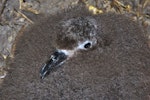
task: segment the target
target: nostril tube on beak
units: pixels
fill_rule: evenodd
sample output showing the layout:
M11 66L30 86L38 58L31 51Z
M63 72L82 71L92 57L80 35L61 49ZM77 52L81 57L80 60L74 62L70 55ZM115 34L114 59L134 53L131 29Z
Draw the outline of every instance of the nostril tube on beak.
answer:
M63 52L59 50L55 51L51 56L50 59L48 59L44 65L42 67L40 71L40 75L41 79L44 79L46 75L48 75L50 71L51 71L56 68L57 68L62 64L63 64L65 60L66 60L68 56Z

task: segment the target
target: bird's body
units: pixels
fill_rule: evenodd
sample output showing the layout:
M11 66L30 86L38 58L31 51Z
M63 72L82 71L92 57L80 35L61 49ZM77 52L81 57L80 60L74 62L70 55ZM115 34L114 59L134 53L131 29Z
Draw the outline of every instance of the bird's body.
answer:
M39 22L23 33L22 36L19 36L16 42L15 56L13 60L9 62L10 69L9 69L7 77L5 79L0 91L1 96L1 100L13 100L11 99L20 100L59 100L57 99L64 100L124 100L148 100L150 91L150 50L146 42L145 33L142 28L138 26L138 25L122 15L108 14L97 15L93 15L84 9L80 10L82 8L77 8L69 10L68 12L48 17L49 18L40 18ZM81 18L85 18L82 20L88 20L93 26L89 29L92 29L91 33L95 33L91 37L87 39L95 43L93 47L88 50L79 50L74 49L78 45L72 45L82 40L84 43L84 35L82 39L76 35L72 37L74 41L65 41L67 36L70 40L70 37L64 32L68 29L63 30L60 28L61 23L65 23L74 19L78 19ZM39 71L44 61L45 62L55 49L64 50L76 50L75 52L70 51L73 55L68 59L65 62L60 68L53 72L45 78L42 82L39 75ZM66 27L68 27L71 25L66 24L62 24Z

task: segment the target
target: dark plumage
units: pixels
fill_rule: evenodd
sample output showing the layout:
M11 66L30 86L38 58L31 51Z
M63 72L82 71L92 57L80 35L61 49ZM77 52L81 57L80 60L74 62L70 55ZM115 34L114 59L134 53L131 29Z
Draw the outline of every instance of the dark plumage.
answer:
M128 18L121 15L110 14L94 15L90 14L86 9L80 7L76 7L68 11L45 18L45 17L36 20L40 21L29 28L21 35L17 37L16 42L16 47L14 59L13 59L7 64L10 68L2 86L0 90L0 100L56 100L60 99L61 100L121 100L148 100L150 91L150 49L149 50L146 40L145 33L141 27L137 23L133 22ZM80 37L72 37L70 42L70 36L65 35L65 28L62 29L61 24L69 20L75 18L75 19L82 18L90 18L92 25L97 25L97 28L91 27L92 32L97 34L91 39L96 39L96 42L94 46L88 50L82 50L75 53L74 56L69 59L57 70L52 72L43 80L40 79L39 71L40 71L42 65L48 58L56 49L66 48L70 50L77 45L69 44L72 43L76 44ZM66 42L66 38L69 40ZM84 38L80 39L84 41ZM78 30L72 31L74 32Z

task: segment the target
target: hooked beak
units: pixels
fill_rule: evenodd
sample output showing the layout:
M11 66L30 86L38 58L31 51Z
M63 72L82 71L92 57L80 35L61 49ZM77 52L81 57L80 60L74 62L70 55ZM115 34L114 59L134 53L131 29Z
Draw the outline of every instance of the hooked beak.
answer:
M50 72L51 71L56 68L60 66L60 65L64 63L68 56L63 52L59 50L58 50L54 52L51 56L49 60L47 60L47 61L42 67L40 71L40 75L41 79L44 79L46 75L48 75Z

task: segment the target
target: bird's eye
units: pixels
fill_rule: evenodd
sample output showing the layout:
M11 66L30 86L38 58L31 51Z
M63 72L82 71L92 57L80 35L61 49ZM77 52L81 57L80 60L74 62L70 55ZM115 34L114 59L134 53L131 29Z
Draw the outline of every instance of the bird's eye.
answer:
M89 42L85 44L84 47L86 49L91 47L91 43Z
M92 41L86 40L88 41L82 42L81 41L78 45L77 49L84 50L86 50L92 47L93 44Z

